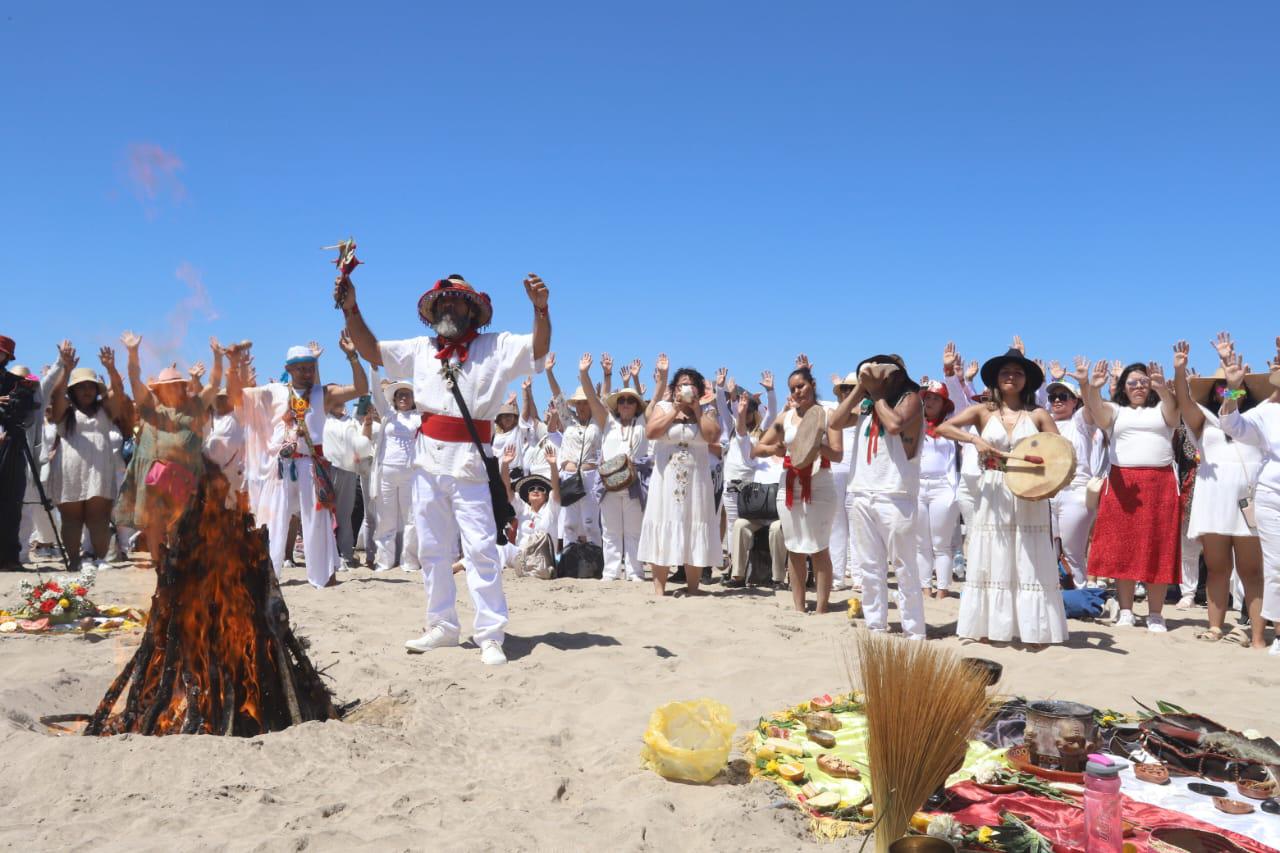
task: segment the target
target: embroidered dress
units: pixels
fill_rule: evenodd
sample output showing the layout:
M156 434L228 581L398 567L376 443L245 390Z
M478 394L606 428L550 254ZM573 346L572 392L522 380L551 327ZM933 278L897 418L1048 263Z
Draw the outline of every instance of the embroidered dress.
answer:
M673 422L665 435L654 442L655 464L649 487L638 552L640 562L671 567L683 565L703 567L721 564L721 548L709 454L698 423ZM663 402L659 405L669 410L672 404Z
M1067 639L1068 630L1050 528L1049 503L1018 499L1005 485L1003 470L984 467L969 544L966 580L962 593L957 634L961 637L999 641L1018 639L1025 643L1061 643ZM1032 419L1023 411L1010 437L999 416L992 416L980 436L997 450L1008 451L1021 438L1037 433Z
M204 472L202 445L202 403L197 399L190 399L179 409L156 403L138 405L140 432L113 515L116 525L141 529L146 527L150 512L157 508L166 516L178 509L164 493L150 491L146 483L146 476L155 462L161 461L179 464L188 470L197 480Z

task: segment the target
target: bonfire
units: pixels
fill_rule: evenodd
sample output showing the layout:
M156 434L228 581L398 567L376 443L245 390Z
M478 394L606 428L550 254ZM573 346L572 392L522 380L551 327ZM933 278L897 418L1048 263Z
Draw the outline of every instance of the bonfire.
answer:
M289 614L270 562L265 529L254 529L250 514L227 507L228 481L215 471L205 476L173 529L158 572L148 625L137 651L114 680L85 728L85 735L106 735L129 732L149 735L198 734L253 736L309 721L338 718L332 696L290 626Z

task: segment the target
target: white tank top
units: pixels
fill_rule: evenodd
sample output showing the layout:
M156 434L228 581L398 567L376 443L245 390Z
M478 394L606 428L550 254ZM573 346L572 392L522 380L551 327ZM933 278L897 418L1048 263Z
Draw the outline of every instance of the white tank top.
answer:
M1171 466L1174 461L1172 445L1173 429L1165 421L1160 407L1138 408L1110 404L1113 414L1110 449L1110 460L1112 464L1124 467L1160 467Z
M918 496L920 475L920 458L908 459L900 437L882 431L876 436L874 452L868 462L868 449L871 442L868 432L873 416L873 411L861 415L857 423L856 451L852 461L852 471L849 482L848 491L855 493L864 493L908 497L914 500Z
M630 425L624 425L615 417L611 415L607 418L601 445L601 457L606 460L625 454L634 459L645 442L646 423L644 417L635 417Z
M939 437L934 438L925 433L922 437L921 449L919 454L920 462L920 477L927 479L945 479L954 484L957 480L956 453L955 441Z

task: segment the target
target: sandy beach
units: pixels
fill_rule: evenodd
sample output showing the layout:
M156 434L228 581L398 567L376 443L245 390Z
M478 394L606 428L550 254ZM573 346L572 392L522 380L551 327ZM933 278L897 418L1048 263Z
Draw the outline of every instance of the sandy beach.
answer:
M343 722L307 723L285 732L247 739L194 736L89 738L51 735L39 716L91 711L140 639L140 632L103 637L0 636L0 801L0 844L46 850L92 843L97 850L550 850L555 849L776 851L813 844L800 814L777 806L775 787L733 771L707 787L668 782L640 766L641 737L652 709L668 700L709 697L725 703L745 730L764 713L821 693L848 690L845 657L852 631L839 592L835 612L823 616L793 613L787 593L711 588L707 596L654 598L650 585L506 577L511 612L506 667L484 668L474 645L413 656L401 644L422 631L423 593L418 575L350 570L337 590L315 590L290 568L284 586L295 630L309 640L312 660L329 674L338 701L359 703ZM1171 700L1235 728L1278 734L1269 700L1280 683L1280 660L1226 643L1208 644L1194 639L1205 612L1169 610L1169 635L1073 620L1071 644L1034 653L1005 647L965 647L1006 665L1001 691L1031 698L1070 698L1098 706L1133 711L1134 701ZM101 573L93 597L100 602L147 606L155 581L149 570L124 568ZM932 640L960 650L953 632L959 600L926 603ZM13 602L24 574L0 574L0 597ZM458 591L465 637L473 611L465 588Z

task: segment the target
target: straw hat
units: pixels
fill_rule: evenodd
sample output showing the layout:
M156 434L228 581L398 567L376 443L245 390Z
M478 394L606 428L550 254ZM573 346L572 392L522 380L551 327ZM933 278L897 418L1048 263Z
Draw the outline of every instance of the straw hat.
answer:
M565 400L569 403L590 402L585 394L583 387L578 385L572 395Z
M186 384L187 378L182 376L174 364L163 369L158 376L148 382L148 387L153 388L160 385L171 384ZM73 371L72 378L74 379L75 373Z
M519 418L519 411L515 404L508 403L502 406L495 417L495 420L500 417L507 415Z
M843 380L835 384L834 391L838 392L843 388L853 389L858 383L858 376L856 372L853 372L846 375Z
M1026 376L1026 390L1035 391L1044 383L1044 372L1035 362L1028 359L1021 351L1011 347L1006 353L992 358L983 364L980 373L984 386L989 389L994 389L997 384L999 371L1004 364L1012 362L1021 366Z
M639 409L643 410L647 403L638 392L631 388L625 387L613 392L607 397L606 402L607 407L616 415L618 411L618 403L624 396L635 400Z
M394 397L397 391L401 389L406 389L413 393L414 388L413 384L404 380L384 380L382 383L382 390L387 403L394 409Z
M547 492L549 498L551 493L551 483L546 477L536 474L530 474L518 480L514 485L514 489L522 501L528 503L528 492L531 487L535 485L541 485Z
M105 395L107 392L107 387L103 381L97 376L91 368L83 367L79 367L72 370L67 382L67 388L69 389L77 385L85 383L92 383L97 385L100 394Z
M30 378L33 374L27 365L16 363L10 363L5 368L6 372L24 379Z
M436 281L435 285L421 296L418 305L418 312L421 319L430 326L435 322L435 304L440 297L447 295L458 295L464 297L476 310L475 328L479 329L489 325L493 314L492 304L488 295L478 291L459 275L453 274L444 279Z
M1270 374L1256 373L1247 374L1244 379L1244 385L1254 402L1261 402L1269 398L1273 391L1273 385L1280 388L1280 372L1274 372ZM1225 383L1225 371L1220 365L1213 375L1189 377L1190 393L1194 401L1205 406L1209 406L1215 385L1220 382Z

